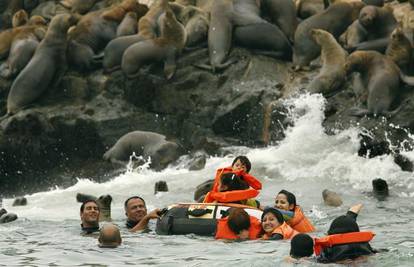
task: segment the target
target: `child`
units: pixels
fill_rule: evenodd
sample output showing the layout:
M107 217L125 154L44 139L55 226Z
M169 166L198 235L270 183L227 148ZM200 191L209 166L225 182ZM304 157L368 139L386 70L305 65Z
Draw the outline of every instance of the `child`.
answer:
M302 263L307 260L312 256L314 252L313 248L314 246L313 238L306 234L301 233L296 235L292 238L291 243L290 255L284 259L286 262L298 264Z
M292 211L295 213L292 219L285 222L289 225L295 230L302 233L312 232L316 230L315 229L311 222L306 218L301 209L296 203L296 199L295 195L290 192L285 190L281 190L276 197L275 202L275 208Z
M264 234L261 239L270 240L276 240L289 239L295 236L298 232L291 228L284 220L284 218L281 212L275 208L269 207L264 210L261 217Z
M217 228L215 238L218 239L234 239L243 240L252 239L256 239L260 233L261 229L261 225L259 220L255 217L249 215L244 209L240 208L231 208L228 217L224 218L218 220L217 224Z

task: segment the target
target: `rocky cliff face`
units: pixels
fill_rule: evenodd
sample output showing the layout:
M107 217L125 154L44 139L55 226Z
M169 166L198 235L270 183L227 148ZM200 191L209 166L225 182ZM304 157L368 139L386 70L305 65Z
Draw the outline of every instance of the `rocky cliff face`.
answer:
M72 184L76 177L91 177L102 181L113 175L119 167L102 161L102 154L125 133L135 130L154 131L182 144L187 151L203 150L211 154L219 153L219 148L228 145L262 146L283 139L283 129L289 122L285 119L280 99L291 96L299 91L318 71L292 72L290 64L267 57L253 54L246 49L234 48L230 54L239 60L222 73L214 74L197 68L192 65L207 60L207 49L184 54L179 60L175 76L169 81L164 79L162 65L153 65L143 70L137 79L128 80L120 70L107 76L100 70L90 73L68 72L59 86L51 89L33 105L15 115L1 120L0 139L0 177L3 190L13 193L17 190L34 191L39 189L31 186L36 182L42 188L58 183L64 186ZM347 115L348 109L356 104L351 86L328 98L325 125L327 132L355 125L366 128L372 134L364 136L360 154L373 156L399 151L390 149L390 141L393 146L401 144L414 129L414 91L404 87L400 102L405 104L393 118L357 118ZM3 114L11 81L0 80L0 108ZM410 162L403 159L405 169L410 169ZM403 146L411 150L411 141L406 141Z

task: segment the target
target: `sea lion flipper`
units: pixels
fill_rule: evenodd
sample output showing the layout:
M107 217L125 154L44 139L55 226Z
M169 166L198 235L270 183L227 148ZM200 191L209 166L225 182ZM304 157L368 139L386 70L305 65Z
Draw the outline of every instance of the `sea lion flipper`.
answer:
M414 76L409 76L405 74L401 71L400 72L400 79L405 83L410 86L414 86Z
M201 69L211 71L215 73L216 71L220 71L225 69L231 65L237 62L238 62L238 60L234 58L230 58L227 62L222 63L218 65L213 66L205 63L201 64L193 64L193 66L194 66Z
M164 63L164 71L165 77L169 80L174 76L176 69L176 49L172 48L173 49L168 49Z

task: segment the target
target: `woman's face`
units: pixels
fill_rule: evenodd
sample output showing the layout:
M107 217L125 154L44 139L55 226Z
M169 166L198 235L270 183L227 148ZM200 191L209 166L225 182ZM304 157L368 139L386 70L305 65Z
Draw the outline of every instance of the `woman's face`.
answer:
M233 164L232 169L235 171L237 171L244 170L242 171L247 172L247 168L246 165L244 165L239 159Z
M293 204L289 204L288 199L287 201L287 196L284 194L279 194L276 196L275 203L275 207L279 209L286 210L292 210L293 208Z
M262 227L265 233L271 234L280 224L274 214L270 212L269 212L264 215L262 223Z

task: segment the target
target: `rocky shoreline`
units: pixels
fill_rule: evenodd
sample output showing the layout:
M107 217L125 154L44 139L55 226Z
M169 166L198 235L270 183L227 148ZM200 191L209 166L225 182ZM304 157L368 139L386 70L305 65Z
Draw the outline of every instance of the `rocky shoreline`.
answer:
M84 177L104 181L119 173L119 167L103 161L102 156L123 134L135 130L151 131L166 135L169 139L180 143L188 154L202 150L210 155L221 154L220 148L233 145L264 146L283 139L283 128L290 124L283 116L283 107L278 100L297 94L312 77L317 74L318 70L297 72L291 71L291 63L255 54L243 48L233 48L230 57L237 58L237 62L221 73L215 74L197 68L192 65L205 61L208 56L207 48L183 54L179 59L175 76L169 82L163 77L162 65L152 65L142 71L136 79L128 80L120 70L107 76L100 70L82 75L71 71L67 72L59 86L52 88L34 105L12 116L0 121L0 177L3 191L11 195L21 192L32 192L47 188L56 184L68 186L76 182L76 177ZM328 133L354 125L364 128L372 134L362 137L360 156L375 156L398 152L403 149L412 150L412 140L408 137L414 129L414 91L410 88L403 88L400 102L404 107L392 118L358 118L347 115L348 109L356 105L353 90L349 84L345 89L327 98L324 127ZM0 80L0 111L5 115L7 95L12 81ZM396 156L404 170L412 170L412 163L404 157Z

